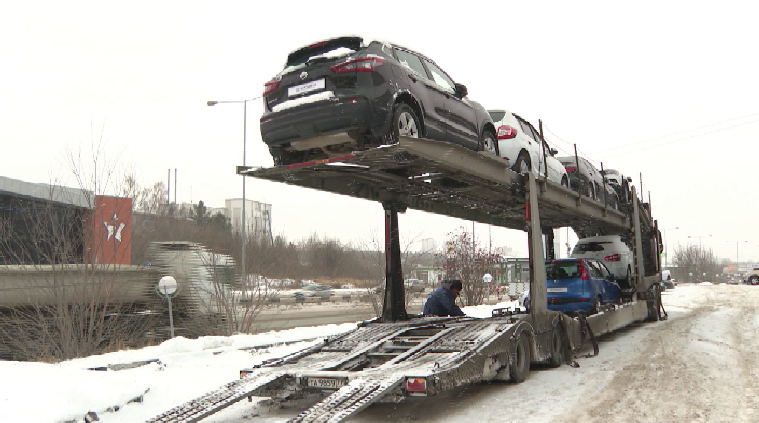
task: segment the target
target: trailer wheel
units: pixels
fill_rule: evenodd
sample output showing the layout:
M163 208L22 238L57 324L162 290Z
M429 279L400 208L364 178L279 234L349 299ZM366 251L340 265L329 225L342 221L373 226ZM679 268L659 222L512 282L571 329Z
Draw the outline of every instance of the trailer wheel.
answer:
M527 335L523 331L514 344L511 356L511 364L509 369L510 381L516 383L520 383L525 380L530 370L530 366L531 358Z
M551 355L548 363L550 367L559 367L564 360L564 338L560 322L559 324L554 325L551 336L551 350L550 348Z

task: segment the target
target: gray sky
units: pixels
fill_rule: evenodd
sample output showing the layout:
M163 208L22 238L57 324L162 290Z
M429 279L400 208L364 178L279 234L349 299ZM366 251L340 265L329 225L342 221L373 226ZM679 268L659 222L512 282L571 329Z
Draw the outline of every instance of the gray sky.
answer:
M60 178L75 186L64 164L67 149L86 152L102 138L101 168L133 169L144 186L167 179L167 169L179 169L177 200L221 207L225 198L241 197L241 178L233 172L243 158L242 104L206 105L207 100L242 100L259 96L264 83L280 70L289 51L322 38L357 33L402 44L432 58L458 82L468 85L469 97L489 108L506 108L535 123L542 118L549 142L568 153L574 142L585 157L638 179L643 174L643 192L651 197L653 213L666 233L669 249L699 240L722 257L735 259L738 240L741 260L759 260L759 227L756 223L759 145L759 72L756 51L758 5L744 1L722 1L711 7L691 1L638 1L623 7L615 2L464 2L452 8L421 6L409 1L351 2L339 7L316 2L185 1L83 2L26 1L0 3L0 112L0 175L30 182L45 182ZM382 236L383 214L379 204L248 178L248 198L273 204L274 231L295 240L317 233L366 244ZM411 211L400 218L402 235L408 240L431 237L442 243L447 232L472 223ZM247 165L271 166L272 161L257 129L262 106L258 101L248 104ZM493 243L526 251L524 234L493 227ZM487 226L477 224L475 231L486 246Z

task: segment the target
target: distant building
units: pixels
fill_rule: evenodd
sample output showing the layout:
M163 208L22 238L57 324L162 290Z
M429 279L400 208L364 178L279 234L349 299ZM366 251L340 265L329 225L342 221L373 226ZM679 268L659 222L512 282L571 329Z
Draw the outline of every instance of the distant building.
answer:
M260 237L264 239L272 239L272 229L271 215L272 205L251 200L245 199L246 229L246 235L253 237ZM233 231L240 232L242 227L242 205L243 203L241 198L225 200L225 215L230 221Z

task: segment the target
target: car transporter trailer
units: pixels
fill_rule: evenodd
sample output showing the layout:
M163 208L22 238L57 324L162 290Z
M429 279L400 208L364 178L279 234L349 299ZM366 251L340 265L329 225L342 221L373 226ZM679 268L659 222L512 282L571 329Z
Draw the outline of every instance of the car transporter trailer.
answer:
M507 161L485 152L476 152L454 145L423 139L401 137L398 143L327 160L254 170L238 166L239 174L381 202L385 212L386 285L382 313L377 319L359 324L355 330L325 339L311 347L240 372L241 378L153 418L150 422L195 422L247 397L262 396L283 402L317 394L324 397L289 421L296 422L339 422L375 402L398 402L409 396L429 396L465 384L493 380L520 382L526 377L532 362L558 366L571 360L588 339L644 319L657 320L662 317L656 274L659 270L656 222L642 209L632 187L631 202L619 212L546 179L511 172ZM400 255L398 212L402 212L410 208L529 232L531 310L496 309L490 318L410 316L406 313ZM553 258L552 228L571 226L580 237L601 234L620 234L633 245L636 268L632 284L624 293L625 302L595 315L574 317L547 309L544 257ZM544 255L542 233L549 237Z

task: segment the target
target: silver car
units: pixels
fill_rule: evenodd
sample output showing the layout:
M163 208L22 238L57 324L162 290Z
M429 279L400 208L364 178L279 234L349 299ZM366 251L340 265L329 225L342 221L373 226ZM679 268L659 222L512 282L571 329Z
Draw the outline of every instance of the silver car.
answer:
M496 136L499 150L499 156L506 159L512 164L511 168L516 172L523 173L530 171L536 176L540 177L544 175L547 169L547 178L556 183L569 187L569 178L563 165L554 157L558 152L550 147L530 123L517 115L505 110L488 110L496 128Z

